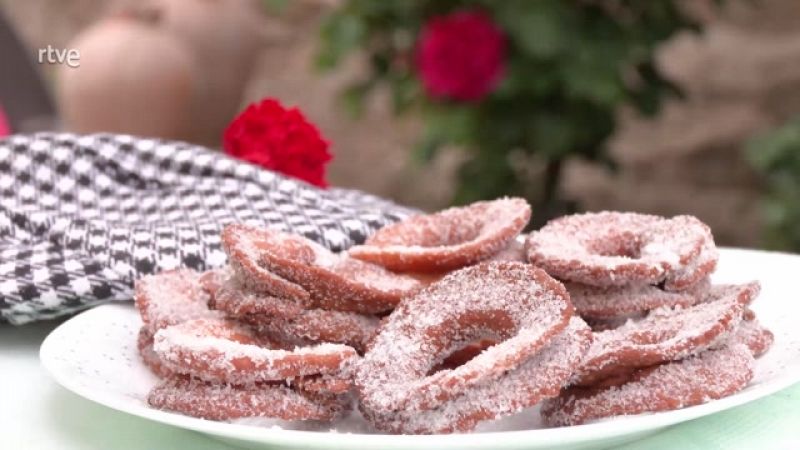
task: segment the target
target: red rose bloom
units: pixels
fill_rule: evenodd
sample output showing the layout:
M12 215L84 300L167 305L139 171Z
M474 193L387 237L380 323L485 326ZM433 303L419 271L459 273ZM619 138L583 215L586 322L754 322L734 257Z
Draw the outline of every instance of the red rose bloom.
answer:
M5 112L0 104L0 138L11 134L11 130Z
M436 98L449 98L465 101L480 100L493 90L505 72L506 40L503 33L487 14L477 11L461 11L444 16L432 18L423 28L417 45L416 64L424 86L429 95Z
M325 176L325 166L333 158L328 149L329 143L321 136L320 132L313 124L309 123L301 112L296 108L286 108L274 99L265 99L260 102L249 105L243 112L232 121L224 132L223 145L225 152L232 156L307 182L320 187L327 187Z

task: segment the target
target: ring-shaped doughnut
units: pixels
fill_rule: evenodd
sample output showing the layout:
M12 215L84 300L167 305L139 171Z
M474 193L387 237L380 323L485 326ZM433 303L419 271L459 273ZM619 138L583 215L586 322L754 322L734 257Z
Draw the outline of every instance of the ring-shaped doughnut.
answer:
M685 307L693 305L701 301L705 292L709 290L711 284L710 279L706 278L685 290L676 292L668 291L653 285L609 286L605 287L591 286L580 283L564 282L577 313L583 317L589 317L593 319L605 319L645 312L651 310L662 307Z
M568 325L573 309L563 285L531 265L515 262L487 262L451 273L403 302L383 323L356 371L355 384L363 409L391 414L398 411L422 411L431 409L463 394L473 386L490 380L496 381L531 358ZM498 342L456 369L429 373L455 350L479 339L490 339Z
M356 351L348 346L337 344L322 344L288 350L258 334L250 327L233 321L222 319L198 319L161 329L155 334L153 349L161 359L164 366L177 373L187 374L206 381L239 384L288 379L312 375L338 374L348 370L357 357Z
M292 388L282 383L262 383L239 386L212 383L183 376L176 376L164 380L148 394L148 403L155 408L180 412L190 416L213 420L228 420L247 417L266 417L287 420L333 420L349 408L349 401L343 396L316 394Z
M422 284L414 277L390 272L382 267L342 255L333 253L312 241L300 236L272 230L255 228L239 224L226 226L222 234L223 245L228 248L232 266L240 268L241 278L255 278L263 276L264 271L303 289L306 295L298 296L286 291L280 293L278 289L259 290L277 297L297 300L305 307L372 314L391 311L404 296L409 295L421 288ZM259 285L264 283L249 283L245 281L246 285Z
M670 218L635 213L601 212L566 216L551 221L538 231L531 233L526 243L529 261L557 278L597 286L624 286L636 284L659 284L665 281L665 289L676 290L695 283L710 273L716 265L717 254L710 231L706 225L693 216L678 216Z
M304 309L295 302L270 296L266 294L254 293L241 286L236 279L229 278L220 285L213 303L214 308L224 312L228 316L259 327L271 335L281 335L287 338L279 340L299 340L311 343L329 342L349 345L363 352L367 344L374 335L379 323L378 317L356 313L315 309Z
M568 388L557 397L544 401L541 412L546 423L551 426L568 426L608 417L672 410L700 404L730 395L744 388L753 377L753 358L746 346L738 343L718 349L709 350L683 360L675 361L633 372L626 381L618 385L582 388L578 387Z
M586 324L578 317L573 317L567 327L531 358L496 380L487 380L473 385L461 395L435 408L422 410L410 409L391 411L370 409L362 402L360 407L365 417L379 429L394 433L417 434L467 432L475 428L481 421L492 420L515 413L532 406L548 398L557 396L591 343L591 332Z
M592 345L584 360L571 380L574 385L589 386L607 378L632 371L637 368L649 366L672 360L681 359L713 347L731 334L741 322L745 308L758 292L758 283L739 285L723 285L712 288L703 302L687 308L661 308L650 312L646 318L638 321L630 321L615 329L595 333Z
M433 214L413 216L403 221L384 227L368 238L365 244L351 248L348 252L351 256L383 266L392 270L407 272L440 272L460 268L489 258L508 246L528 223L531 213L530 205L522 198L503 198L498 200L477 202L467 206L450 208Z

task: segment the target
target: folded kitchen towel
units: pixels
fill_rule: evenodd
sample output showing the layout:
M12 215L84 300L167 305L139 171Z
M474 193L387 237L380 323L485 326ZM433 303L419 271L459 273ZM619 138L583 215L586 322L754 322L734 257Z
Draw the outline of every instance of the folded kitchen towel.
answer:
M336 188L324 190L228 157L208 149L184 143L106 134L82 136L46 133L31 135L14 135L0 140L0 318L15 324L62 316L107 301L130 300L134 280L142 275L183 266L201 270L222 265L227 259L220 247L219 235L222 225L233 222L272 227L301 234L335 251L363 241L371 232L414 212L388 201L356 191Z

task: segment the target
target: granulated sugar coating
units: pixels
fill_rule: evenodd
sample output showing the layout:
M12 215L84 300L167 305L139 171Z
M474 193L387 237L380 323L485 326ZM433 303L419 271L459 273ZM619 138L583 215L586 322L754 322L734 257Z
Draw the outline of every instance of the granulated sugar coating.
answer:
M745 320L742 321L733 334L732 340L745 344L750 350L754 357L758 358L768 351L774 341L774 334L769 330L760 325L754 315L749 317L745 313Z
M226 266L221 268L209 270L202 273L198 279L200 286L209 296L210 302L213 302L215 296L217 291L225 280L233 276L232 271L229 266Z
M225 313L227 316L235 318L251 315L265 315L281 317L293 317L299 315L304 309L302 305L293 299L280 298L266 293L257 292L247 288L235 277L230 277L222 281L210 306Z
M753 377L753 358L746 346L738 343L718 349L706 351L695 356L634 372L626 383L616 386L600 388L567 388L559 397L545 401L541 410L543 418L550 426L568 426L608 417L678 409L704 403L730 395L744 388Z
M504 248L490 257L487 261L508 261L527 262L527 255L525 251L524 235L521 235L514 239Z
M383 266L392 270L407 272L437 272L456 269L487 259L501 250L514 240L530 220L531 210L527 202L520 198L502 198L497 200L479 202L463 207L455 207L432 214L415 216L381 229L368 239L364 245L352 247L349 252L351 256Z
M385 321L358 367L355 381L362 407L370 416L392 414L398 411L424 411L436 408L464 394L471 388L482 383L498 383L508 371L516 368L533 357L553 336L565 329L573 310L564 287L542 271L526 264L511 262L493 262L476 265L454 272L405 301ZM429 376L430 371L454 351L474 341L487 338L499 342L455 370L442 370Z
M338 374L349 369L357 355L353 347L337 344L323 344L287 350L257 334L248 326L228 320L197 319L162 329L154 335L154 350L163 362L164 366L175 372L187 374L207 381L240 384L284 379L319 374Z
M775 337L759 324L749 306L760 290L759 283L712 285L709 280L719 257L709 228L693 216L664 217L614 212L574 215L555 220L523 240L519 234L530 218L530 207L523 199L505 198L415 217L387 227L347 253L334 253L301 236L242 225L228 225L221 235L230 266L202 273L182 269L140 279L136 287L136 305L144 321L137 346L144 363L164 381L148 395L152 406L212 420L250 419L275 425L284 421L306 420L306 429L335 430L352 416L359 426L346 431L419 434L473 431L481 423L517 413L527 417L544 400L543 417L553 425L573 425L610 416L676 409L731 395L751 380L753 360L768 350ZM355 396L360 414L346 415Z
M304 309L297 302L251 291L242 286L235 277L222 281L212 307L224 312L228 316L259 327L263 331L273 336L280 336L280 341L312 343L328 342L346 344L362 352L378 327L379 319L374 316L355 313L317 309Z
M258 326L261 331L273 336L284 336L282 340L288 337L292 340L311 343L322 343L327 342L348 345L359 351L363 352L377 331L380 321L377 317L351 313L316 309L314 310L305 310L298 316L291 318L286 318L262 316L249 316L242 319L247 322Z
M223 242L229 250L232 266L236 269L240 279L248 288L282 298L295 299L306 307L372 314L391 311L404 296L409 295L421 288L422 284L414 277L390 272L379 266L350 258L345 254L336 254L303 237L278 231L250 227L243 225L228 225L223 232ZM288 290L283 282L301 289L304 295L296 295ZM283 280L275 286L269 285L272 280ZM270 275L263 281L265 271Z
M351 375L349 372L335 375L315 375L287 380L287 383L301 391L320 394L348 394L352 387L352 382Z
M235 277L248 287L258 291L285 298L295 298L301 301L308 301L311 295L300 286L285 279L271 272L260 264L260 255L257 229L241 225L231 225L224 228L221 234L221 240L222 246L228 256L230 268Z
M598 287L579 283L566 282L565 286L569 292L571 300L578 314L585 317L606 319L629 314L639 313L662 307L684 307L693 305L701 301L705 292L710 288L709 278L705 278L694 285L683 291L674 292L666 291L654 285L642 285Z
M713 286L704 302L685 308L662 308L654 310L644 320L630 321L616 329L595 333L593 343L583 362L571 380L574 385L589 386L607 378L630 372L634 369L686 357L712 347L730 335L741 322L745 306L756 291L753 284Z
M164 366L159 356L153 351L153 335L147 327L142 327L138 333L137 348L140 357L146 366L157 376L161 378L166 378L174 375L174 372Z
M492 420L518 412L547 398L557 396L591 342L591 331L580 318L573 317L565 330L558 334L542 349L532 357L496 379L487 379L472 385L462 393L443 404L431 409L408 408L392 412L368 410L362 402L362 413L378 428L389 432L422 434L464 432L472 430L481 421Z
M162 328L188 320L200 318L216 318L223 317L221 313L208 309L209 294L201 288L199 281L200 273L189 269L180 269L143 277L136 281L134 294L135 304L145 325L152 334Z
M214 420L227 420L245 417L272 417L287 420L333 420L351 407L347 396L320 395L302 392L279 383L270 384L266 383L243 386L234 386L226 384L214 384L179 376L165 379L148 394L148 403L155 408L177 411L191 416Z
M612 330L620 327L631 321L635 321L640 320L646 317L648 312L641 312L637 313L625 314L622 315L604 318L595 318L586 316L582 317L594 332L598 332Z
M693 216L677 216L670 219L657 216L632 213L610 212L572 215L553 220L538 231L531 233L526 243L529 261L544 269L550 274L560 279L596 286L623 286L635 284L658 284L667 279L688 287L691 283L683 279L698 281L710 272L708 262L698 263L698 257L704 261L710 258L716 263L716 253L711 251L702 252L704 245L713 248L713 240L707 226ZM699 266L690 274L684 272L695 265Z
M705 236L701 248L700 254L690 262L678 270L669 272L664 282L664 289L668 291L677 291L689 289L701 280L707 277L715 270L719 257L719 253L714 242L713 237L709 228L705 226L704 231Z
M702 298L703 303L713 302L722 299L731 298L736 300L736 302L743 306L748 306L759 294L761 290L761 284L757 281L750 281L750 282L738 284L720 284L712 285ZM747 309L743 312L747 314Z

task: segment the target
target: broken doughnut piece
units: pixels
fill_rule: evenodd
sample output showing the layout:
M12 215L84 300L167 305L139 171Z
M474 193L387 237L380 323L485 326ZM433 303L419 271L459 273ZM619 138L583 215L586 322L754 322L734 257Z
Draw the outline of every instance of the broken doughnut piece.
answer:
M207 307L210 299L209 293L201 287L200 281L201 273L188 269L178 269L141 277L135 284L134 301L146 328L153 334L160 329L192 319L205 318L221 318L222 314Z
M146 327L142 327L138 334L137 345L137 349L142 360L149 369L157 376L161 378L167 378L175 374L174 372L165 367L157 354L153 351L153 336L150 330Z
M768 351L774 341L774 334L769 330L762 326L755 317L755 313L748 309L745 313L743 320L735 331L732 340L745 344L749 349L755 358L758 358Z

